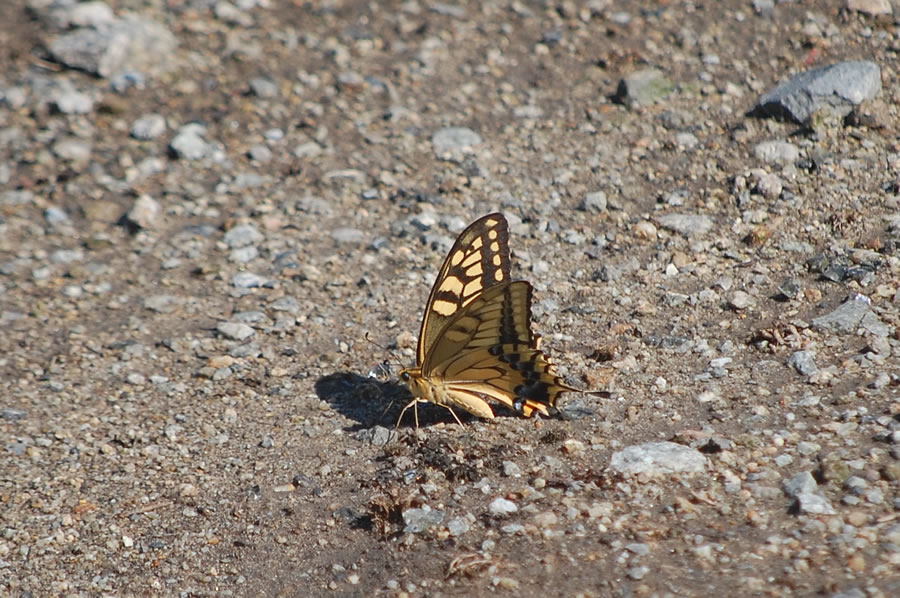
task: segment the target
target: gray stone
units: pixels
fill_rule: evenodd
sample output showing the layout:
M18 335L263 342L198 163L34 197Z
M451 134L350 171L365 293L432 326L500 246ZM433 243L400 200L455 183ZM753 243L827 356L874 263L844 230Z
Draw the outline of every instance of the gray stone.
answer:
M71 221L65 210L55 206L50 206L45 209L44 216L49 225L56 226L69 224Z
M607 195L602 191L597 191L595 192L587 193L580 204L580 209L589 212L602 212L607 210Z
M803 376L810 376L818 372L818 368L815 361L813 354L807 351L795 351L788 359L787 364Z
M245 264L257 258L259 254L257 246L249 246L238 248L231 251L228 260L234 263Z
M320 144L314 141L309 141L297 145L293 151L294 156L301 159L304 159L316 157L322 153L322 148Z
M92 150L92 143L87 140L74 137L64 137L53 144L52 151L59 158L71 162L76 165L84 165L89 162Z
M503 475L509 477L521 477L521 470L519 466L515 463L511 461L504 461L502 465Z
M848 114L858 104L879 94L882 87L880 66L874 62L868 61L850 61L817 68L796 75L761 97L751 113L754 116L783 118L799 123L807 121L816 111L827 107L842 115Z
M258 144L251 147L248 151L248 157L252 160L261 163L269 162L272 158L273 154L270 148L263 144Z
M773 18L775 9L775 4L774 0L753 0L752 4L755 12L760 16L766 19L770 19Z
M110 24L116 19L112 8L104 2L96 1L84 2L67 4L60 2L54 2L53 7L46 15L46 20L56 28L62 30L80 27L99 27Z
M814 493L817 489L817 483L810 472L804 471L793 476L782 484L783 491L789 496L796 497L802 494L809 494Z
M161 114L151 113L140 117L132 124L131 135L135 138L141 140L149 140L158 137L164 133L166 129L166 120Z
M177 39L167 28L157 22L129 14L92 28L80 28L59 37L50 44L49 50L55 60L72 68L81 69L102 77L110 77L125 71L164 71L170 68L174 60L174 51L177 46Z
M151 228L157 221L161 211L161 208L158 202L148 195L141 195L133 204L127 215L128 221L137 226L144 229Z
M254 288L262 286L267 280L256 274L249 272L241 272L236 274L232 278L232 285L238 288Z
M360 229L342 227L333 230L331 233L332 238L339 243L362 243L365 239L365 234Z
M69 85L63 85L54 94L52 98L52 103L62 114L88 114L94 111L94 101L92 97L84 93L78 91Z
M869 16L878 16L891 15L893 11L892 3L888 0L847 0L847 10L860 12Z
M759 143L754 149L754 154L757 159L768 164L780 164L778 165L790 164L798 160L800 156L799 148L795 145L789 142L772 140Z
M226 322L220 322L217 326L217 331L227 338L234 340L243 341L251 337L255 332L252 327L244 323Z
M206 130L202 125L194 123L182 127L170 143L169 148L178 158L189 160L200 160L209 154L211 150L210 146L202 137Z
M796 496L793 506L793 510L799 513L814 514L831 515L835 514L835 510L825 498L817 494L803 493Z
M67 264L84 261L84 251L80 248L73 248L71 249L60 249L53 252L49 257L50 262L56 264Z
M433 134L432 141L435 153L440 159L447 154L453 154L470 150L473 146L481 144L482 140L481 136L469 128L461 127L450 127L441 129Z
M699 235L705 234L712 229L714 223L709 217L704 215L684 214L667 214L657 217L657 220L662 227L688 237L693 237Z
M646 106L664 98L673 92L674 86L672 82L661 70L654 68L648 68L631 73L623 78L618 85L616 96L619 100L628 105L635 105Z
M269 79L258 77L250 80L250 90L256 97L267 99L277 97L279 90L277 84Z
M268 307L274 311L283 311L296 316L300 311L300 305L296 298L289 296L284 296L272 302Z
M447 522L446 527L450 536L458 537L469 531L470 527L468 520L464 517L455 517Z
M508 499L502 497L498 497L491 502L488 508L491 515L497 517L501 517L509 515L518 511L517 505Z
M890 333L890 328L880 321L876 315L871 312L870 300L865 296L856 294L828 314L813 319L812 324L813 328L822 331L830 331L840 333L851 333L856 331L863 324L869 331L878 336L885 336Z
M425 532L439 524L443 521L444 515L443 511L427 509L428 508L413 508L403 511L402 516L405 525L404 532L411 533L421 533Z
M164 294L159 294L150 296L144 299L143 305L145 308L158 313L171 313L175 311L180 303L180 299L172 295Z
M254 225L250 224L243 224L232 227L224 236L224 241L229 247L233 249L255 244L262 241L264 237Z
M613 454L610 460L609 469L618 473L629 475L645 474L655 476L677 473L697 473L705 471L707 460L705 456L697 450L674 443L668 442L657 442L627 447Z

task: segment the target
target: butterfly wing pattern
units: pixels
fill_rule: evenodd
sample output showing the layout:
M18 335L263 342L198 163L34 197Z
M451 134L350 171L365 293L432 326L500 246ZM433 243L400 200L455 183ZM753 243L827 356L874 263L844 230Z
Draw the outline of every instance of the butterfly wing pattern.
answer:
M531 306L533 287L526 281L511 281L507 222L503 214L493 213L478 219L460 234L443 264L430 294L419 335L416 367L401 371L400 376L415 397L400 413L420 402L428 402L447 407L456 418L453 406L463 409L477 416L490 419L494 417L490 402L501 403L527 418L537 413L550 416L562 391L580 391L562 382L549 359L540 349L540 336L531 331Z

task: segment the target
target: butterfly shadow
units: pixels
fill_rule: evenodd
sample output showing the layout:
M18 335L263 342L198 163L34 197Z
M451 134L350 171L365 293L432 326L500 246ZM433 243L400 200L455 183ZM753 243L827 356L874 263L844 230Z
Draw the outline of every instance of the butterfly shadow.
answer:
M340 414L357 423L346 431L355 432L379 426L393 429L402 410L412 400L412 396L406 386L392 381L380 381L376 379L345 371L329 374L316 380L314 387L318 398L326 402ZM408 408L399 427L415 427L415 415L412 409L418 409L418 422L420 427L425 427L439 423L457 423L452 414L446 408L421 403ZM455 413L463 423L479 419L458 408Z

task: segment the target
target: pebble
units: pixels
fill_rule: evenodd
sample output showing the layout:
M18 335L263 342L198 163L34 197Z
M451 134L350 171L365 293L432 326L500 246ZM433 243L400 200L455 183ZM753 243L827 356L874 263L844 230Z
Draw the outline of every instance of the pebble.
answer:
M889 0L847 0L847 9L851 11L856 11L871 16L892 15L894 8Z
M257 258L259 254L259 250L254 246L249 246L236 249L229 253L229 261L236 263L245 264Z
M811 473L806 471L796 474L784 483L782 487L787 496L796 497L802 494L807 494L814 493L817 489L818 485Z
M463 517L456 517L449 520L446 524L447 530L450 536L457 537L461 536L468 532L471 527L467 519Z
M157 222L161 212L161 208L158 202L148 195L142 195L136 199L127 215L128 221L139 228L146 229L153 228Z
M365 233L359 229L351 228L337 228L332 231L331 235L333 239L339 243L363 243L365 240Z
M754 154L757 159L768 164L791 164L797 161L800 157L800 151L798 147L791 143L783 141L765 141L756 145L754 149Z
M801 513L829 515L835 514L835 510L825 498L817 494L804 493L796 495L794 503L792 507L796 512Z
M159 313L174 313L180 304L179 298L168 294L157 294L145 298L143 304L144 308Z
M300 303L295 297L289 296L284 296L274 301L267 306L274 311L283 311L295 315L300 314Z
M243 341L252 336L255 332L252 327L244 323L224 322L220 322L217 326L217 331L227 338L239 341Z
M628 577L635 580L639 580L644 578L650 571L649 567L645 566L638 566L627 569L626 573Z
M162 135L166 130L166 122L165 117L157 113L151 113L140 116L132 125L131 134L134 138L141 140L149 140L154 139Z
M450 127L437 130L432 137L432 142L436 156L441 159L448 155L468 151L473 147L481 144L483 140L480 135L468 128L462 127Z
M261 242L264 238L263 234L259 232L256 226L249 224L242 224L233 227L224 234L224 240L228 247L234 249L256 244Z
M630 446L613 454L610 460L609 469L615 472L631 476L642 474L653 476L669 475L675 473L700 473L706 470L707 460L703 454L693 449L672 442L655 442L641 445Z
M209 145L202 137L205 133L206 129L202 125L194 124L189 124L181 128L170 143L169 147L172 153L178 158L188 160L199 160L207 156L212 151Z
M80 248L73 248L71 249L59 249L53 252L49 257L50 262L56 264L69 264L83 261L85 256L84 251Z
M784 186L780 177L771 173L767 173L758 180L755 188L758 193L767 199L772 200L779 198L781 196Z
M66 137L54 143L52 147L53 153L59 158L73 163L76 165L84 165L88 163L90 159L92 150L92 145L90 141L71 137Z
M663 228L676 232L690 238L700 235L704 235L712 229L714 223L711 218L705 215L685 214L666 214L657 217L657 220Z
M807 376L811 376L819 371L814 358L813 354L807 351L796 351L788 358L787 365L795 370L802 375Z
M70 224L71 220L65 210L55 206L48 206L44 212L44 217L48 224L55 226L60 226Z
M647 68L627 74L620 82L615 96L623 103L630 106L647 106L665 98L674 91L674 85L664 72L655 68Z
M258 77L251 79L249 84L251 93L260 98L269 99L276 97L279 91L277 84L269 79Z
M595 191L585 195L579 207L581 210L589 212L605 212L608 206L607 195L602 191Z
M515 463L511 461L504 461L502 464L503 475L507 477L521 477L521 470L519 466Z
M495 517L504 517L509 515L518 511L517 505L508 499L501 497L497 497L489 505L488 509L490 514Z
M414 508L403 511L402 516L405 525L404 532L411 533L423 533L440 524L444 518L444 512L439 510L433 510L426 508Z
M111 77L123 72L144 70L165 71L173 67L177 38L161 24L134 14L125 14L99 27L81 27L59 36L49 44L49 50L55 60L72 68L86 71L101 77Z
M273 155L272 150L266 145L262 144L258 144L250 147L248 151L248 157L252 160L262 164L267 163L272 160Z
M56 93L53 99L53 103L57 110L64 114L91 114L94 110L94 100L87 94L77 91L70 87L65 87Z
M253 288L264 286L267 282L265 278L251 272L240 272L233 275L231 282L234 287L242 289Z
M737 290L732 295L729 301L729 305L731 308L739 311L754 307L757 302L753 296L746 292L741 290Z

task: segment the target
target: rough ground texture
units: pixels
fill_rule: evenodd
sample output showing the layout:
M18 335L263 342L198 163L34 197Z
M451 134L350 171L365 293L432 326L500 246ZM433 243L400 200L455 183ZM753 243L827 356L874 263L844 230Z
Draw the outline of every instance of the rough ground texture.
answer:
M900 596L900 342L898 33L887 2L799 0L795 2L434 2L118 0L107 7L135 33L112 38L135 54L106 56L101 77L63 62L84 28L46 1L9 0L0 10L0 593L10 596L480 596ZM389 377L366 376L385 358L409 366L428 287L452 240L465 224L494 209L509 216L514 273L536 285L535 326L569 383L611 391L611 398L566 394L554 419L524 420L499 408L496 420L455 419L440 407L419 406L419 430L408 416L393 435L396 417L408 397ZM829 63L869 60L881 67L882 91L840 117L823 110L803 125L747 116L759 96L794 74ZM92 4L79 19L107 18Z

